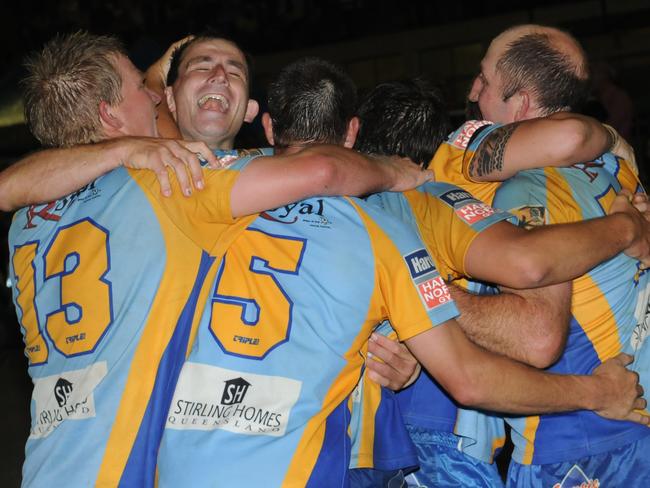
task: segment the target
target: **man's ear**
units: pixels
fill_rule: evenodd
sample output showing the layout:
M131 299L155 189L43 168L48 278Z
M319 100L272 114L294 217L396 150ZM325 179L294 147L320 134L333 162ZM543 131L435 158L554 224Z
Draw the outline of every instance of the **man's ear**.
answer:
M173 87L169 86L167 86L164 91L168 108L172 115L175 121L177 122L177 118L175 102L173 90Z
M259 105L257 101L253 99L249 99L244 119L244 121L249 123L252 122L259 112Z
M114 112L110 104L102 100L99 105L99 112L100 120L104 128L107 133L112 133L119 132L124 125L122 121L114 115Z
M261 119L264 130L265 135L270 145L274 147L273 127L272 120L269 113L264 112Z
M530 104L531 102L529 93L525 90L520 90L513 96L511 102L514 103L513 110L514 110L513 117L514 122L520 121L528 118L528 114L531 107Z
M343 144L345 148L349 148L351 149L354 145L358 132L360 123L358 117L353 116L348 123L348 126L344 142Z

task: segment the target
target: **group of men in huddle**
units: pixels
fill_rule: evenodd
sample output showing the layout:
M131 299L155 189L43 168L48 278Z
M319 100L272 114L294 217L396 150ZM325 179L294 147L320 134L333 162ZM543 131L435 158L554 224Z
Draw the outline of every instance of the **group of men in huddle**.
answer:
M51 149L32 154L0 174L0 209L18 209L10 233L10 276L33 381L32 422L23 474L25 486L365 486L500 486L494 458L505 439L504 414L515 446L506 484L518 486L645 486L650 480L643 453L650 447L649 417L642 391L649 381L648 324L650 237L645 198L628 148L611 128L572 112L588 89L587 58L575 38L556 28L524 24L506 30L491 42L467 99L480 116L450 133L444 104L434 86L422 79L381 83L358 102L356 86L339 67L318 58L301 59L283 68L268 90L268 108L261 121L272 149L236 150L233 143L242 123L256 118L259 105L249 98L250 66L240 48L228 39L204 35L182 40L143 75L133 66L117 39L80 33L56 38L28 60L25 99L27 120L35 136Z

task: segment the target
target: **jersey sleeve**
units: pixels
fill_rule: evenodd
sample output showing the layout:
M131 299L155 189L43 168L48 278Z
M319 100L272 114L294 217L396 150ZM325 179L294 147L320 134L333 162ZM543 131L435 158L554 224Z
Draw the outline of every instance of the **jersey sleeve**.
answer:
M445 142L438 148L430 165L435 174L435 180L456 185L469 191L477 198L487 203L491 204L495 192L499 184L498 182L476 182L471 179L465 169L471 161L477 148L487 135L492 131L494 126L490 121L468 121L451 134Z
M421 237L431 252L442 276L448 281L468 275L465 268L465 257L475 238L482 232L498 222L507 221L516 224L517 220L513 215L494 208L480 201L467 191L453 185L442 183L428 183L415 190L404 193L415 216Z
M475 181L470 174L470 165L477 151L490 134L503 125L501 124L497 124L487 121L469 121L464 126L466 131L471 133L465 149L462 165L462 172L465 178L470 181Z
M180 230L201 247L209 252L213 250L216 244L227 228L233 225L237 220L232 217L231 200L232 190L242 169L253 159L259 157L259 153L239 159L227 169L203 169L205 188L201 191L194 191L191 197L184 197L175 176L170 172L170 179L172 186L172 197L162 197L155 174L150 171L129 170L132 177L144 191L153 205L164 212Z
M531 170L520 173L502 184L495 194L494 205L507 210L518 218L519 226L526 228L531 228L552 223L550 203L547 198L544 170Z

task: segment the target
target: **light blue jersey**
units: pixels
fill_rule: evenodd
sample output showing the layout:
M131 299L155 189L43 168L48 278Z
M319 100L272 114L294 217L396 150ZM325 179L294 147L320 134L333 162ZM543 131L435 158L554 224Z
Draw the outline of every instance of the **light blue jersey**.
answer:
M221 263L211 294L212 300L201 321L196 341L182 372L167 419L167 424L159 455L159 486L228 486L234 483L242 487L311 486L345 486L350 455L348 398L362 374L367 338L378 323L389 317L402 339L407 339L456 316L458 312L423 245L408 226L359 200L340 198L314 198L262 213L237 236Z
M453 449L459 449L487 462L491 462L496 449L502 445L505 437L502 421L498 418L460 409L427 373L423 372L414 384L399 393L397 399L392 391L382 388L380 394L373 391L379 387L365 376L356 392L353 413L353 468L369 468L385 470L405 469L407 473L415 460L412 444L403 441L407 425L411 428L421 428L457 435ZM436 268L448 280L456 280L465 274L464 261L466 253L477 234L498 222L516 220L507 213L497 211L473 198L467 191L446 183L428 183L415 190L403 193L381 193L368 198L369 202L405 221L420 235L430 251ZM494 289L479 284L469 283L470 290L477 293L495 293ZM391 329L386 327L379 330L386 335L391 335ZM498 438L500 443L497 447L487 440ZM420 465L430 460L420 459Z
M572 315L566 348L560 359L548 370L564 374L589 374L604 361L622 352L633 354L636 359L630 368L639 373L641 383L646 391L650 388L650 353L647 339L648 299L650 292L650 273L640 269L640 262L620 254L598 266L573 282ZM617 192L624 188L634 192L643 190L627 162L607 153L602 158L570 168L551 168L523 172L503 184L496 195L495 204L519 214L521 220L530 225L570 222L599 217L606 214ZM607 420L590 411L577 411L572 413L510 418L515 446L513 458L517 463L544 465L551 467L555 464L608 452L633 443L650 435L650 429L630 422ZM611 466L616 470L628 469L623 466Z
M229 199L238 172L227 170L206 173L207 189L191 199L184 199L176 186L175 197L162 199L154 173L117 169L74 193L51 204L28 207L15 213L9 237L14 301L24 337L34 388L31 403L32 422L23 470L23 485L36 487L153 486L157 451L174 386L183 362L197 307L202 309L216 268L207 252L232 220Z

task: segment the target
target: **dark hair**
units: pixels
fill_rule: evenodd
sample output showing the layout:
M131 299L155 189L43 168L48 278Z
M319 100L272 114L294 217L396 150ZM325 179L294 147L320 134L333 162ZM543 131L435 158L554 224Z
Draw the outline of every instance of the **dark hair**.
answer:
M41 51L30 55L24 63L28 74L22 82L24 90L25 116L31 132L43 145L65 147L102 140L105 136L99 117L99 106L102 101L114 106L122 101L122 80L116 64L119 55L126 56L126 52L121 42L114 37L93 35L83 31L66 35L59 35L48 42Z
M360 126L356 141L355 148L363 152L384 155L397 155L408 158L426 167L430 162L437 148L448 134L450 127L449 118L440 92L430 81L422 79L396 81L379 84L362 99L357 113L360 120Z
M354 116L357 101L356 88L350 77L339 67L322 59L310 57L294 62L285 67L270 86L268 92L268 106L273 125L274 142L277 147L285 147L298 143L331 143L338 144L344 141L350 119Z
M182 44L175 49L171 57L169 70L167 74L166 85L171 86L178 78L180 65L183 59L185 52L193 45L202 42L214 40L221 40L226 41L236 46L243 54L246 64L248 87L250 93L253 64L253 59L240 45L228 37L222 36L217 31L204 31Z
M565 109L571 109L582 104L589 92L588 76L579 76L580 72L587 73L587 68L581 64L577 66L568 56L557 49L552 45L549 35L544 33L530 33L522 36L510 43L497 63L496 68L500 71L503 82L503 97L504 101L523 88L530 90L536 97L542 110L547 114L553 113Z

